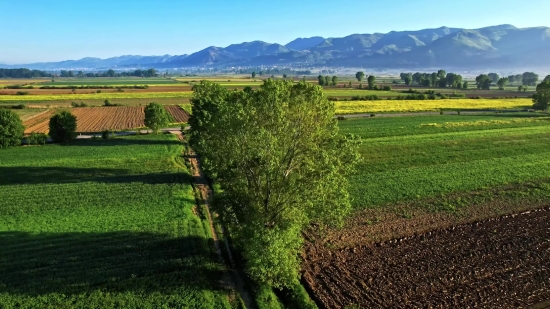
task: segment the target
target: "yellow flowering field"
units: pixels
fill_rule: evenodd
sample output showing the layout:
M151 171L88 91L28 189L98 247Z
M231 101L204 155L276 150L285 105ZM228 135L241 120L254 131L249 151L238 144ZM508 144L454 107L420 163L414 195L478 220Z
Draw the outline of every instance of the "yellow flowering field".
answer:
M336 114L376 113L387 112L409 112L432 111L466 109L503 109L530 108L533 104L531 99L522 98L520 99L451 99L429 100L385 100L363 101L335 101Z

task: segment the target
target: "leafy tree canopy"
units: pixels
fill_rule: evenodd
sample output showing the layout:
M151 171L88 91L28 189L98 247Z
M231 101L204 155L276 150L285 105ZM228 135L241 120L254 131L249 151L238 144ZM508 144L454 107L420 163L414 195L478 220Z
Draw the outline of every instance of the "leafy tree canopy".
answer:
M144 121L145 125L150 128L156 135L161 127L167 126L170 122L170 117L168 113L165 108L161 105L157 103L151 103L145 107L145 117Z
M17 114L10 110L4 109L0 109L0 148L7 148L7 147L20 145L24 132L24 127L22 122L20 118Z
M77 118L76 116L72 115L70 111L63 110L57 113L57 114L50 118L49 127L49 134L52 139L56 142L62 142L67 143L76 138Z
M205 170L220 185L221 193L216 195L214 208L236 237L237 244L246 260L246 270L255 280L279 287L288 287L297 282L299 274L299 252L302 243L301 232L311 221L338 225L350 209L350 200L347 190L348 184L345 175L351 171L358 160L357 143L353 137L339 134L337 123L334 118L334 106L323 94L321 87L302 82L295 84L291 82L267 80L259 89L252 91L230 91L213 82L203 81L194 87L194 96L192 100L190 143L201 156Z
M543 110L548 110L550 105L550 81L545 81L536 86L536 92L533 96L533 101L534 103L533 108Z
M361 71L360 71L355 74L357 75L355 75L358 81L362 81L364 79L365 75L365 73Z

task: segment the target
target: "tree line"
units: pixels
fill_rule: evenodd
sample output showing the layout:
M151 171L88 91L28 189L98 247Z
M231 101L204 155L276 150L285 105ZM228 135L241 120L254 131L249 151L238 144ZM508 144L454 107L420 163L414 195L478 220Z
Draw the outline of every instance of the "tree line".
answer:
M469 85L460 74L448 73L444 70L439 70L438 72L428 73L405 73L407 72L400 73L401 80L407 85L415 85L426 87L453 88L461 89L468 89ZM536 86L539 78L537 74L533 72L524 72L526 73L502 77L495 73L481 74L476 77L476 89L489 90L492 85L497 85L499 89L504 90L508 83L521 83L521 87L517 89L525 91L527 86ZM550 75L546 77L550 79Z
M10 69L8 69L0 68L0 78L34 78L47 77L51 77L51 74L44 71L36 70L32 70L24 68Z
M146 77L144 78L156 77L160 74L153 68L145 70L137 69L133 71L127 71L117 72L111 69L101 72L91 72L85 73L81 71L76 72L71 70L61 70L57 76L62 77L74 78L72 77L80 78L89 77L87 78L100 77Z

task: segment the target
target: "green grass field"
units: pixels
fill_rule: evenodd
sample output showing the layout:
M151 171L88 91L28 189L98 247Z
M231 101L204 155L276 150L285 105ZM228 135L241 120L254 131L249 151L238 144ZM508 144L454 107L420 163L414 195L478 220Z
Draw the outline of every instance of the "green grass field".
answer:
M440 196L454 192L464 192L515 183L519 183L550 178L550 121L548 117L538 114L494 114L475 116L465 115L419 116L349 120L338 122L342 133L356 133L362 140L360 152L364 160L360 165L356 174L350 177L351 191L354 198L354 205L357 209L370 208L401 201Z
M194 199L189 174L180 157L183 146L174 136L137 136L104 140L78 141L68 146L57 145L18 147L0 151L0 285L0 308L231 308L226 291L218 285L224 270L213 252L208 224L193 212Z

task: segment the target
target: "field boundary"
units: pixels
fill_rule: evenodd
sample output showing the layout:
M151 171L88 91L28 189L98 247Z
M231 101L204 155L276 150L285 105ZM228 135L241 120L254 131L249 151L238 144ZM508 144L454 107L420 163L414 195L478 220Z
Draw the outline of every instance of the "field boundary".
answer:
M213 239L216 252L220 261L228 266L232 274L229 275L226 282L230 285L232 290L238 292L245 308L254 308L252 301L252 298L245 287L244 282L237 269L226 237L223 237L223 241L225 245L230 266L225 263L220 242L221 241L217 234L210 206L213 196L213 192L209 185L207 180L201 168L200 160L197 154L192 149L188 148L186 153L183 154L188 158L191 165L191 172L195 184L193 187L200 197L206 212L206 218L209 224L209 228ZM174 132L180 141L185 140L181 132ZM226 233L225 232L222 228L222 233Z

